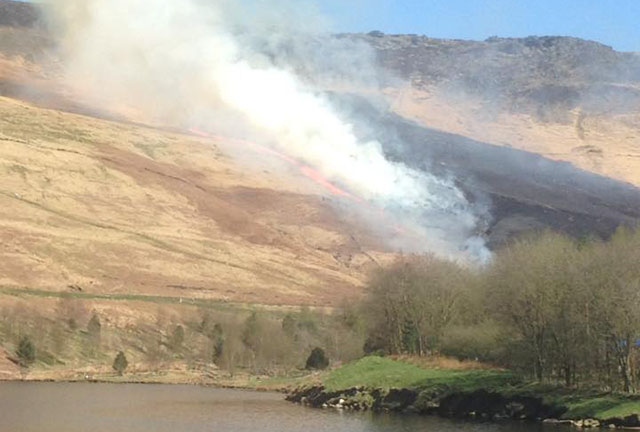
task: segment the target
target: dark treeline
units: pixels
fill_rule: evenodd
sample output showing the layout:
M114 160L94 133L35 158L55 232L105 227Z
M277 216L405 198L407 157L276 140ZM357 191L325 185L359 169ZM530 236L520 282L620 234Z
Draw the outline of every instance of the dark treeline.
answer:
M481 269L473 269L429 256L403 257L388 268L380 270L373 275L363 309L368 324L365 352L427 355L438 353L459 358L477 359L509 368L539 381L564 383L568 386L595 386L606 389L634 392L638 381L638 346L640 338L640 233L621 228L609 242L579 241L549 232L516 241L496 254L492 263Z

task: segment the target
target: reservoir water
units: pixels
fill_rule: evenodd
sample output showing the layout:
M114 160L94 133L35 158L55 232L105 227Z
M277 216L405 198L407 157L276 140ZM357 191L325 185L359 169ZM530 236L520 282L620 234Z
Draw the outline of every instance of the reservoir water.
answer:
M198 432L202 431L249 432L392 432L421 432L533 432L542 430L542 425L507 422L498 424L454 421L432 417L343 412L307 408L286 402L280 394L186 386L120 384L0 382L0 432Z

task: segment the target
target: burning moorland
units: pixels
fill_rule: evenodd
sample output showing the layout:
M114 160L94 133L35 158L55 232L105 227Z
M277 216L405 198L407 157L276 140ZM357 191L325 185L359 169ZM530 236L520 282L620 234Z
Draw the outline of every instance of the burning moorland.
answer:
M292 7L278 14L258 5L249 13L235 2L161 1L152 9L142 0L58 0L40 10L29 4L0 0L0 230L2 253L0 264L0 297L7 316L38 315L44 323L69 314L82 323L94 315L107 319L103 346L140 345L137 360L172 356L154 351L176 325L185 326L194 346L212 344L201 328L212 308L235 308L245 314L249 305L258 305L277 315L298 306L336 307L360 298L371 271L392 262L398 253L430 253L473 269L491 261L491 254L517 236L549 228L577 238L607 238L621 225L634 226L640 217L638 159L638 57L567 39L496 40L481 42L442 41L410 36L332 35L318 16L304 15ZM624 75L617 83L605 68L577 79L569 73L561 84L543 81L544 73L522 77L520 65L529 56L543 57L560 52L569 59L603 51ZM484 60L511 74L497 85L482 73ZM593 101L602 93L617 110L599 109ZM89 358L80 335L71 351ZM346 331L332 341L336 351L348 337ZM220 320L238 324L227 309ZM475 75L459 72L470 63ZM427 55L439 61L425 65Z

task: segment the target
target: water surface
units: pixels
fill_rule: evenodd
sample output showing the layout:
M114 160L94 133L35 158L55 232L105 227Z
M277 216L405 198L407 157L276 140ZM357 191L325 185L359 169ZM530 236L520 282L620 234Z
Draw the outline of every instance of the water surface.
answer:
M262 431L267 432L422 432L538 432L543 426L534 424L510 423L495 424L459 422L431 417L342 412L306 408L284 401L281 394L187 386L120 384L0 382L0 432L115 432L119 431L138 432Z

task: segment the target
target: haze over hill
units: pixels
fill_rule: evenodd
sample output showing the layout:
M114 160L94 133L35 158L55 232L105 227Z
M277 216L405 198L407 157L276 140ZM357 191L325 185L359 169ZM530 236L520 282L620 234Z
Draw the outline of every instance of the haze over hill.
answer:
M1 193L4 259L0 271L1 284L51 290L156 294L278 304L333 304L360 291L369 269L390 258L393 251L432 251L455 257L486 257L485 243L494 248L520 232L549 226L577 236L608 236L620 223L634 224L640 216L640 193L634 186L599 176L640 184L638 55L618 53L596 43L564 38L493 39L485 42L441 41L416 36L350 35L328 37L302 30L265 39L269 26L249 32L235 10L225 12L239 28L214 35L213 45L233 35L233 52L247 62L222 61L212 52L210 58L230 81L209 81L209 62L176 47L169 62L138 45L124 49L130 33L114 34L109 15L95 15L93 22L77 22L74 9L62 9L57 24L80 33L63 32L63 50L50 50L56 43L49 32L34 24L32 6L3 0L0 47L0 131L3 184ZM189 31L198 56L207 49L195 37L205 28L197 21ZM150 31L147 39L172 49L181 44ZM104 33L114 36L107 45L92 46ZM262 81L254 79L257 70L273 73ZM178 16L195 19L185 5ZM353 83L354 71L368 71ZM311 108L312 122L299 107ZM257 112L254 100L267 101ZM306 64L304 53L315 52ZM182 64L189 60L188 78Z
M411 86L389 89L388 93L397 112L426 126L494 144L535 152L555 160L567 161L585 170L640 185L640 137L640 53L621 53L599 43L566 37L531 37L523 39L492 38L484 42L440 40L417 36L387 36L374 34L356 36L374 46L382 63L411 82Z
M333 304L358 292L370 266L376 266L376 254L384 258L387 248L348 214L340 213L324 196L328 190L301 174L301 168L312 174L311 167L293 164L250 143L149 127L128 122L122 114L71 99L71 90L61 84L62 68L47 50L52 42L40 27L3 26L0 86L2 93L15 99L2 98L0 122L3 179L2 194L3 255L0 283L6 286L89 293L137 293L246 302L285 304ZM245 157L253 160L250 171L230 158L241 146ZM19 17L26 9L24 4L2 3L5 12L15 5ZM63 111L120 119L116 123ZM30 101L38 106L25 104L18 99Z

